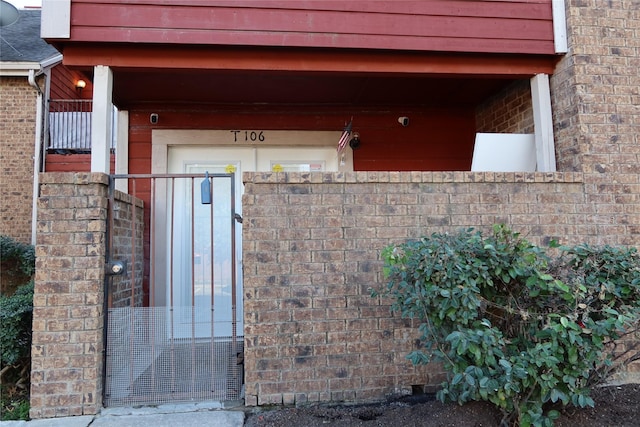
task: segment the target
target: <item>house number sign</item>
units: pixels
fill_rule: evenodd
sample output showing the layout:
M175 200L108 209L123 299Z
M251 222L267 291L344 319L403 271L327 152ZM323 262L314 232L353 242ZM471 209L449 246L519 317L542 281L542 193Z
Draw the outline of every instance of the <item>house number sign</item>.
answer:
M260 143L266 141L266 136L264 131L256 130L231 130L230 133L232 134L233 142L236 143Z

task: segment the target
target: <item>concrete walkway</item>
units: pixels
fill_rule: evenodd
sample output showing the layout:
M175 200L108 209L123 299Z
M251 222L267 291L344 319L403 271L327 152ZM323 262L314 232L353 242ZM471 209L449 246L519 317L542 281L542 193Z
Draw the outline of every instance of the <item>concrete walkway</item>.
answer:
M162 405L154 407L128 408L115 408L105 409L95 416L83 416L43 419L27 421L0 421L0 427L135 427L199 427L203 426L216 427L243 427L245 415L241 408L231 409L225 408L218 402L205 402L194 404L180 404Z

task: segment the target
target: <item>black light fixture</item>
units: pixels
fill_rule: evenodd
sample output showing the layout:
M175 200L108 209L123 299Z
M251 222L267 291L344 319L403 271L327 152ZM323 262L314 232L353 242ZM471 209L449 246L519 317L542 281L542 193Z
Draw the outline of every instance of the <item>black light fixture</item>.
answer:
M357 132L353 132L352 137L349 142L349 146L354 150L359 148L361 142L359 133Z

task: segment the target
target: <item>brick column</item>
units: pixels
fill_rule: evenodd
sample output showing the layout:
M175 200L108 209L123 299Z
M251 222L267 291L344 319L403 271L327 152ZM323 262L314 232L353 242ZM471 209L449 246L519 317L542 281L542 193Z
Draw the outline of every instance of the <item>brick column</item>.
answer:
M34 299L30 418L43 418L95 414L101 408L103 381L104 289L108 176L100 173L47 173L40 176L40 196L38 204L36 256L36 273Z

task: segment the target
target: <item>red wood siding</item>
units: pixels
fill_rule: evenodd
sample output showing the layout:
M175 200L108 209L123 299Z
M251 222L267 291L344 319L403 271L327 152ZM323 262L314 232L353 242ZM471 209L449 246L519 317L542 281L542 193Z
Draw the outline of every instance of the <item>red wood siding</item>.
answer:
M91 168L91 154L46 154L45 161L45 172L90 172ZM115 156L111 155L111 163L110 167L111 173L115 173Z
M145 109L131 108L130 113L129 154L129 173L151 173L151 130L163 128L170 129L243 129L266 130L331 130L340 131L348 119L353 115L353 129L361 134L361 147L354 151L354 170L394 170L431 171L470 170L475 132L475 113L473 108L432 109L416 110L394 110L357 112L352 110L335 111L323 110L317 108L295 112L272 107L268 112L242 112L230 110L216 110L164 111L152 107ZM157 112L160 117L159 125L150 125L149 116L150 112ZM404 128L396 121L399 116L410 116L410 125Z
M554 54L551 0L487 0L479 1L457 0L370 1L360 0L344 1L228 0L73 0L71 15L71 42L176 43L180 44L352 48L421 51L497 53Z
M64 99L68 100L73 99L92 99L92 85L90 79L78 70L72 70L62 65L56 65L51 71L50 99ZM76 82L81 79L86 82L86 86L80 93L76 89Z
M247 70L252 71L275 71L334 72L461 75L506 76L532 76L538 73L553 73L558 57L535 55L483 55L479 54L453 55L442 53L417 54L412 52L315 50L248 49L244 48L232 51L224 48L217 49L187 46L155 46L130 44L121 46L89 44L85 45L70 45L64 48L64 64L81 67L98 65L127 68L220 70L225 71Z

